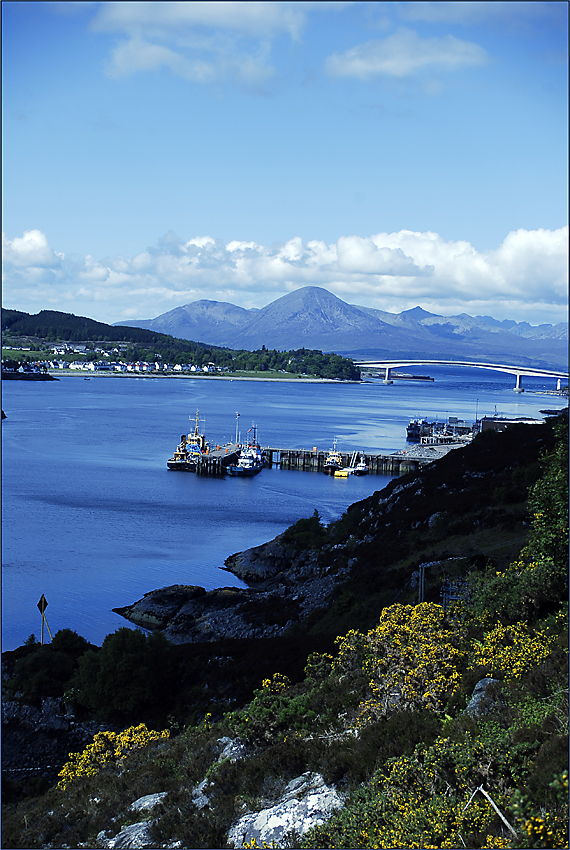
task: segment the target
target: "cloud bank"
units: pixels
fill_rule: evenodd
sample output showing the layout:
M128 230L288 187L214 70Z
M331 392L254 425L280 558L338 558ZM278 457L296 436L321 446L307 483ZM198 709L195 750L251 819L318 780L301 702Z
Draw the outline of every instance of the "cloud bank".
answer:
M168 233L153 246L135 256L100 259L70 256L52 249L45 234L38 230L27 231L20 237L3 240L4 270L4 306L32 313L49 308L86 316L110 323L133 318L153 318L169 309L201 299L227 301L245 307L260 307L293 290L310 285L323 287L350 303L396 312L419 305L443 316L464 312L539 324L567 321L567 226L556 230L511 231L496 250L480 253L467 241L445 241L438 233L405 231L367 236L343 236L331 244L316 240L304 242L300 237L269 246L236 240L226 243L206 235L185 240Z

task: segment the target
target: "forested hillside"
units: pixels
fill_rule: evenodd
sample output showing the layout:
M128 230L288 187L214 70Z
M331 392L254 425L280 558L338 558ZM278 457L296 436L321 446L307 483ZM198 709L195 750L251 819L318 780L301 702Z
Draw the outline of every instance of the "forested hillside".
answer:
M33 316L19 311L2 309L3 343L7 345L15 339L31 339L46 349L42 359L47 359L50 343L66 342L87 343L91 351L86 354L87 359L97 359L100 355L93 350L95 346L111 351L116 344L121 344L120 356L123 361L132 362L140 361L176 364L188 363L200 366L210 363L227 370L258 372L278 371L294 374L302 373L323 378L346 380L360 380L360 372L351 360L333 353L327 354L320 351L303 348L293 351L268 350L265 346L256 351L236 350L203 344L140 328L109 325L89 319L55 311L43 311Z

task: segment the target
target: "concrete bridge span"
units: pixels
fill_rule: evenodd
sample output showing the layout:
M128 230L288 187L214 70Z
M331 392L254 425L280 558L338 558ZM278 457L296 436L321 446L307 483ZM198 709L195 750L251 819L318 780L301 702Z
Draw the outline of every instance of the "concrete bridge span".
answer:
M362 369L376 369L385 373L384 383L389 384L393 383L391 377L391 370L401 367L417 365L453 366L477 368L508 373L516 376L515 392L523 392L522 381L522 376L530 376L552 378L557 379L557 390L561 389L562 380L568 381L569 376L567 372L540 369L531 367L479 362L470 362L450 360L422 359L408 359L402 358L391 360L356 361L355 364Z

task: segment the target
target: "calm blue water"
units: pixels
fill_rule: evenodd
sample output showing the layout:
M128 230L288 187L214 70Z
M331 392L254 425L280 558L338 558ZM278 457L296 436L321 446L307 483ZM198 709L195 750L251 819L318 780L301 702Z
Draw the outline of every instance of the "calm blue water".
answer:
M152 589L176 583L199 584L209 589L242 583L220 568L229 554L266 542L317 507L325 523L339 517L350 504L383 487L390 478L378 476L338 479L321 474L267 469L253 479L217 479L167 471L166 463L198 407L211 443L221 443L235 436L235 414L239 411L241 434L255 421L262 446L329 449L335 436L340 450L394 451L405 447L406 425L413 416L473 418L487 414L537 415L541 408L563 408L563 399L528 393L515 395L511 376L461 369L431 370L435 383L398 382L388 387L379 382L355 385L103 377L70 377L47 383L2 382L2 406L8 417L2 424L3 466L3 650L17 647L33 632L39 637L41 621L37 603L43 593L48 600L47 619L52 632L70 627L98 645L108 633L128 624L110 609L133 602ZM553 382L525 379L525 387L553 388Z

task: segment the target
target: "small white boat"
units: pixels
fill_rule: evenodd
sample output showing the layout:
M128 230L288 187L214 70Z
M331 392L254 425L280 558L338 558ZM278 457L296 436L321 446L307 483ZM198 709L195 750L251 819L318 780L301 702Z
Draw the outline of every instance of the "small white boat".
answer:
M352 473L358 476L367 475L369 472L369 468L365 461L364 455L361 453L358 461L352 468Z

